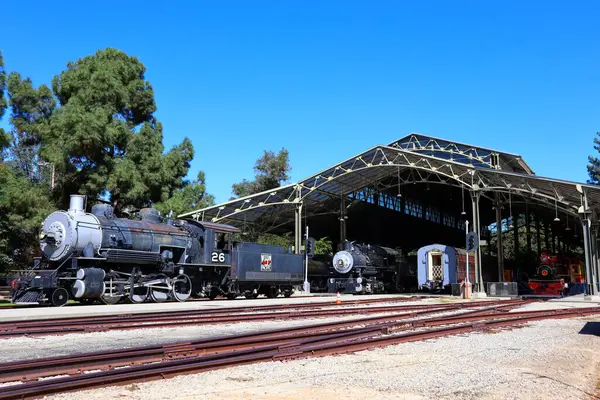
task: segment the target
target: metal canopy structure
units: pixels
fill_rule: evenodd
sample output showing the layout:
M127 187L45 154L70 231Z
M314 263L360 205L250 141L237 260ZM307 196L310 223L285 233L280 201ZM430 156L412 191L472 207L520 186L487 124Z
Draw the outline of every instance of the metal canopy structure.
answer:
M597 254L595 239L592 240L592 221L597 221L600 214L600 187L536 176L526 162L517 155L413 133L387 145L376 146L301 181L271 190L179 215L180 218L189 217L199 220L241 226L258 220L269 223L269 229L294 223L296 250L301 246L301 218L336 213L343 215L344 202L359 199L375 194L387 195L387 201L392 202L391 209L399 209L403 186L409 183L438 184L454 186L469 192L472 200L474 229L477 233L484 223L480 221L479 199L487 199L498 207L510 203L514 197L534 206L547 208L557 215L578 216L582 226L586 259L591 263L593 249ZM586 263L589 277L595 276L596 267Z

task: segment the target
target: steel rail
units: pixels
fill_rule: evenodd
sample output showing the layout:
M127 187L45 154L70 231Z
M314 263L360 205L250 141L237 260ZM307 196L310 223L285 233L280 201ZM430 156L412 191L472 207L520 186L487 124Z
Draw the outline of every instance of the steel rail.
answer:
M110 368L126 365L131 365L141 362L155 362L170 359L195 355L227 349L231 346L242 346L264 345L266 341L281 340L285 342L315 335L322 335L324 331L339 330L360 325L374 326L377 324L416 318L430 314L441 313L456 310L445 308L433 309L382 317L370 317L349 321L309 325L300 327L279 329L262 332L184 342L179 342L162 345L147 346L111 351L104 351L14 362L0 364L0 383L9 382L19 379L29 380L38 377L57 375L74 371L79 371L83 368L99 368L103 366ZM510 308L518 305L502 305L461 313L462 316L493 312L497 310ZM381 325L374 329L382 329Z
M47 322L49 324L54 324L66 322L77 321L88 323L101 321L118 320L125 318L161 318L181 316L217 314L223 313L267 311L289 310L296 309L317 309L325 307L344 307L350 305L366 305L374 303L391 303L413 301L421 299L414 297L407 298L383 299L373 299L344 301L341 305L334 302L336 301L310 303L266 305L235 307L220 307L204 309L180 310L156 311L144 312L146 311L109 314L98 316L74 316L54 318L42 318L34 320L13 320L0 322L0 330L5 326L13 324L19 324L20 326L37 325Z
M53 393L117 384L165 378L188 373L194 373L232 366L270 360L283 360L346 353L407 342L441 337L456 334L517 325L532 321L553 318L566 318L600 313L600 307L550 311L549 310L524 312L529 314L515 317L508 313L499 321L485 321L441 328L431 328L421 331L381 336L375 332L381 332L381 328L368 332L366 328L350 332L333 333L305 340L297 340L284 345L276 345L266 344L256 348L226 351L219 353L186 358L165 362L146 364L119 369L91 373L3 387L4 391L0 395L0 399L27 398Z
M327 296L330 300L326 301L322 301L296 304L292 303L274 304L267 305L243 306L237 307L233 306L227 307L218 307L203 309L181 310L173 310L167 311L173 315L199 311L207 312L230 311L241 309L251 310L256 309L268 310L285 309L292 306L295 308L311 308L331 305L335 305L335 297ZM350 305L395 302L401 302L423 300L430 298L438 298L441 296L416 296L367 299L349 300L344 300L343 305ZM164 312L149 311L141 309L120 314L118 313L104 315L103 317L118 317L122 315L159 315ZM8 305L1 308L21 308L26 309L27 305ZM188 300L188 302L204 302L208 303L213 301L208 299L197 299L195 300ZM289 299L292 300L312 296L296 296ZM55 318L68 320L75 317L66 317L62 318ZM174 303L166 303L167 304L181 304L178 302ZM98 317L88 317L91 318L100 318ZM145 303L149 305L154 303ZM109 305L105 307L113 307Z
M325 309L314 311L281 312L261 313L225 313L194 316L181 316L171 317L165 314L155 318L145 318L141 316L130 317L126 316L116 319L97 319L93 321L86 319L81 320L74 318L63 322L50 320L30 321L23 323L8 323L0 327L0 338L28 335L38 335L61 334L116 330L125 330L169 327L187 325L233 323L255 321L264 321L288 319L316 318L368 314L397 312L402 311L435 308L466 308L487 305L516 303L520 301L485 301L473 303L464 302L449 304L431 304L376 307L359 307L332 309Z
M1 364L0 383L12 381L16 379L31 379L35 377L55 375L85 368L89 368L90 363L94 368L107 367L112 368L118 366L135 364L141 362L152 362L207 353L207 350L213 351L235 345L264 345L264 340L284 339L288 341L303 336L311 336L321 332L364 325L370 326L376 329L389 328L389 323L407 319L414 325L420 323L414 319L425 315L453 311L446 308L434 309L382 317L370 317L349 321L311 325L293 328L286 328L264 332L244 334L229 337L204 339L190 342L184 342L161 345L139 347L114 351L89 353L23 361ZM495 312L516 307L522 304L507 304L463 312L455 316L459 321L470 316L481 315L491 315ZM425 321L443 320L442 316Z

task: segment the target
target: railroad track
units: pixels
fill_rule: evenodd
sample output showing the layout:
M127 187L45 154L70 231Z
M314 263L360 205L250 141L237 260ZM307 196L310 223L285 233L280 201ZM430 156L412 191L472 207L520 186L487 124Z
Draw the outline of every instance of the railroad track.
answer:
M0 364L0 383L23 382L1 387L0 399L33 398L44 395L111 385L168 378L182 374L195 373L232 366L274 360L286 360L346 353L397 344L471 332L517 326L532 321L573 317L600 314L600 307L561 310L525 311L506 312L519 304L509 304L489 306L467 311L453 308L457 314L428 317L427 314L441 312L435 309L416 311L390 317L368 317L352 321L342 321L292 328L157 346L148 346L110 351Z
M168 312L113 315L97 317L67 318L5 322L0 324L0 338L6 338L27 335L33 336L56 335L72 333L81 333L114 330L126 330L171 327L190 325L202 325L245 322L268 321L287 319L300 319L387 313L394 313L435 308L439 309L468 308L498 304L523 304L522 300L487 301L440 304L401 305L371 306L376 301L346 303L339 305L332 303L309 304L222 308ZM404 301L396 300L391 302Z

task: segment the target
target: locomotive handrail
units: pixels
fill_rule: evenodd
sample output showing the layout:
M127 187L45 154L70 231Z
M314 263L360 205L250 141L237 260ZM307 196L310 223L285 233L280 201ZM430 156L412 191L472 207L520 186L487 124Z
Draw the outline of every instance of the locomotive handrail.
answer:
M176 232L168 232L157 230L147 229L136 227L128 227L129 232L142 233L146 233L159 234L173 236L188 236L184 233ZM97 227L108 230L115 230L121 232L123 227L115 225L108 225L96 224L85 221L77 221L77 226Z

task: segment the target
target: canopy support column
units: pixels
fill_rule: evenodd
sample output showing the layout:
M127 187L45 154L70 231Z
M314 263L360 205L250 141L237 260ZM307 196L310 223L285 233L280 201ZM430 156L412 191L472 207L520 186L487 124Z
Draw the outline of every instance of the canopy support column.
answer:
M472 200L473 216L473 233L474 231L479 239L481 233L479 207L480 192L474 189L471 193ZM479 246L475 253L475 267L477 286L476 288L477 292L484 292L484 287L482 279L481 264L481 247Z
M592 295L596 295L595 284L595 277L592 270L592 262L590 230L590 220L583 216L582 220L583 230L584 248L584 252L586 271L586 278L587 288L586 293Z
M544 228L545 236L544 234L545 244L545 251L549 252L551 251L550 240L550 236L548 220L546 218L544 221Z
M586 273L586 284L587 288L586 293L593 296L597 294L597 286L595 269L592 265L593 261L592 250L592 245L591 241L592 237L591 232L591 211L588 206L588 202L585 189L579 185L577 185L577 189L581 195L581 206L579 209L579 213L581 217L582 221L584 245L584 250Z
M498 281L503 283L504 279L504 266L503 243L502 220L501 211L501 207L500 197L498 193L496 193L495 196L496 225L497 233L497 252L498 274Z
M529 212L528 201L526 201L525 206L525 219L526 229L527 251L529 256L532 252L532 243L531 230L530 223L531 225L531 220Z
M537 243L537 257L538 261L541 255L541 241L540 228L541 230L540 222L540 218L539 214L535 214L535 218Z
M342 251L344 244L346 240L346 221L347 217L345 211L346 207L345 206L345 200L343 196L342 196L340 204L341 204L340 209L340 214L339 218L340 224L340 243L339 247Z
M294 254L301 254L300 250L302 241L302 225L301 221L302 209L302 203L300 203L296 206L295 213L295 219L294 242Z

